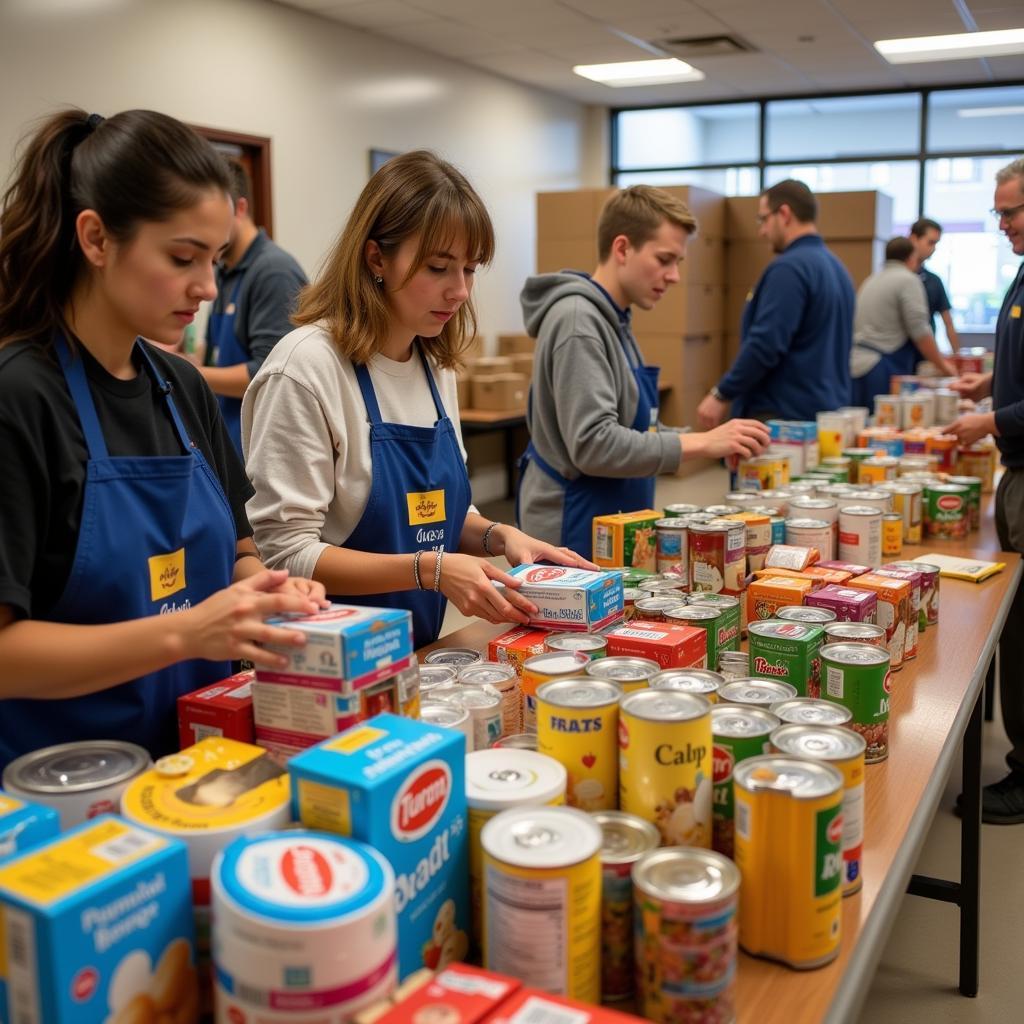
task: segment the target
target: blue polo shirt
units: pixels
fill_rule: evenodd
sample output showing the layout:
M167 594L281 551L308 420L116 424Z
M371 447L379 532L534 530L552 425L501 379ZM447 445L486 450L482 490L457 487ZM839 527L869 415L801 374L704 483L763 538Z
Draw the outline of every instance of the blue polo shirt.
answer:
M921 267L918 274L925 288L932 333L935 334L935 315L951 310L951 304L941 279L928 269Z
M996 423L1000 436L995 439L1005 466L1013 468L1024 467L1024 263L1022 263L1015 280L1007 292L997 320L992 385L992 397Z
M764 271L744 309L741 324L741 346L735 362L717 386L725 398L733 402L733 416L771 415L782 419L813 420L817 412L836 409L851 402L850 356L855 296L849 273L816 233L795 239Z

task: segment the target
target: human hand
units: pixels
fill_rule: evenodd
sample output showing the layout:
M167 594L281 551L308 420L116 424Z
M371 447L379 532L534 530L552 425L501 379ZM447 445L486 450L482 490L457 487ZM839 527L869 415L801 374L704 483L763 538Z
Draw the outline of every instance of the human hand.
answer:
M991 392L991 374L986 374L974 372L968 372L963 374L956 380L950 383L949 387L964 397L976 401L989 396Z
M770 434L768 429L760 420L732 419L714 429L701 433L680 434L684 455L697 456L712 458L727 458L733 456L745 459L754 457L764 451L770 442Z
M599 567L566 547L555 546L536 539L511 526L502 525L496 528L494 533L499 534L504 546L504 556L512 566L535 563L545 561L556 564L597 571Z
M330 603L326 596L326 591L323 583L302 577L290 576L279 586L273 589L271 593L294 594L314 602L322 609L328 607Z
M537 611L536 605L516 593L522 582L496 567L485 559L457 553L445 553L441 565L440 590L463 615L479 617L495 624L510 622L526 624ZM504 583L504 590L495 587L493 581ZM424 583L429 578L424 568L423 575Z
M955 435L961 445L970 445L990 434L1000 436L996 426L994 413L968 413L962 415L952 423L942 429L944 433Z
M709 393L703 398L698 407L696 413L698 425L704 430L710 430L720 425L725 418L729 407L727 403L716 398Z

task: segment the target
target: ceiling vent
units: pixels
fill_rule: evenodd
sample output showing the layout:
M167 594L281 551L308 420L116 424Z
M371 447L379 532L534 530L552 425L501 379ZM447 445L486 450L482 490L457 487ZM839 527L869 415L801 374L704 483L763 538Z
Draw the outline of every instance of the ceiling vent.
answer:
M755 51L755 47L733 36L725 35L686 38L682 37L675 37L653 40L653 45L674 56L689 62L699 61L710 57L729 56Z

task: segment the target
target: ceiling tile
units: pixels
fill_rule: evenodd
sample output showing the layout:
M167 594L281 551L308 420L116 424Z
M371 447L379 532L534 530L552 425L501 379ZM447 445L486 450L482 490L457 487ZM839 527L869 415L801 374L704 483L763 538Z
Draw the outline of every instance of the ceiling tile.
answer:
M521 48L495 34L466 27L451 21L439 20L389 27L388 36L446 56L462 57L473 56L484 57L493 54L514 52Z
M435 20L432 15L422 12L399 0L374 0L374 2L357 4L339 9L331 14L335 19L354 26L373 29L384 29L396 25L405 26L411 23L430 21Z

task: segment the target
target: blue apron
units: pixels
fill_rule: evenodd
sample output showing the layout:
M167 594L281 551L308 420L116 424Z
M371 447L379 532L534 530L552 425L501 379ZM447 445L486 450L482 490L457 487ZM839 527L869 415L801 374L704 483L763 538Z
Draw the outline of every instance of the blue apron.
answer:
M109 456L81 357L73 358L62 335L55 337L55 349L82 427L89 455L77 544L67 585L46 621L83 625L115 623L190 608L232 582L237 534L230 507L217 479L198 448L189 439L170 392L143 344L140 348L146 368L160 388L185 454L177 456ZM230 675L230 663L195 660L174 665L90 695L58 700L17 699L0 702L0 765L23 753L52 744L90 738L120 738L142 744L155 756L177 750L176 697Z
M220 367L229 367L248 362L251 357L239 342L235 333L235 323L237 316L237 304L244 273L239 276L223 312L212 312L209 318L208 337L213 347L213 365ZM241 430L241 399L218 395L217 400L230 437L240 455L242 454Z
M640 510L653 507L656 481L654 477L626 478L604 478L581 475L572 481L564 477L541 457L531 441L519 463L519 491L517 495L516 521L520 521L518 499L527 467L532 463L564 489L562 525L559 543L588 559L592 558L592 521L595 516ZM631 429L641 432L657 429L659 406L658 384L659 368L642 364L631 367L638 389L638 403Z
M855 341L854 346L878 353L881 358L864 376L852 378L852 405L873 409L875 395L890 394L890 377L898 375L913 375L921 358L919 351L912 341L907 340L902 347L894 352L884 352L868 343Z
M433 428L383 422L367 365L355 365L355 372L370 423L371 489L364 514L343 546L355 550L385 554L410 554L420 550L457 552L471 497L468 475L454 426L447 416L422 347L417 347L438 416ZM346 603L411 610L416 648L434 642L440 635L447 599L431 590L434 578L425 572L421 580L428 589L335 598Z

